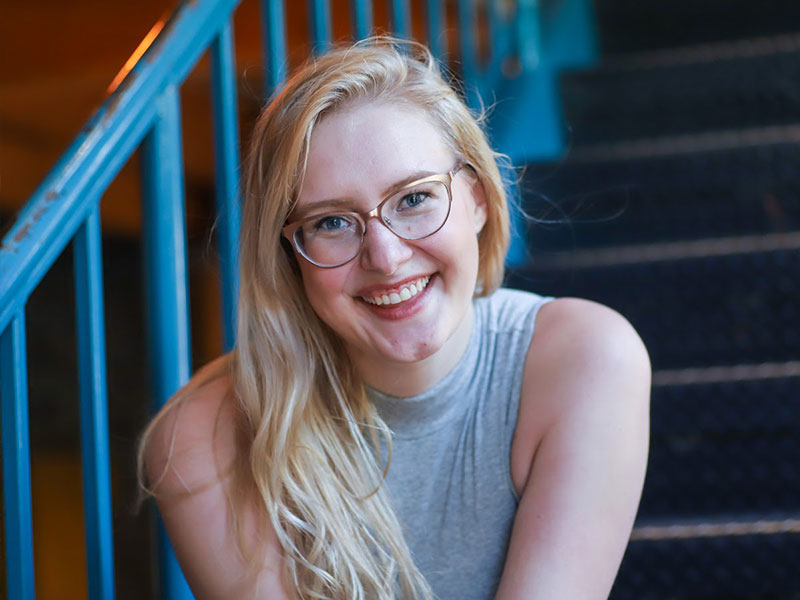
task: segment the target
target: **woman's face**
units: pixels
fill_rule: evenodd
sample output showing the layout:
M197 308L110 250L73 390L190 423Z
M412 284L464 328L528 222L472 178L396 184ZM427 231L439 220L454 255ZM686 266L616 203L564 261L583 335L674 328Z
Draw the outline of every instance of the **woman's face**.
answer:
M452 182L452 208L445 226L428 238L412 241L400 239L375 218L368 218L362 249L352 261L335 268L319 268L298 256L305 291L316 314L343 339L352 360L367 383L380 388L380 377L399 363L414 363L443 352L457 360L467 345L471 328L471 304L478 268L477 234L486 220L485 202L481 186L470 169L461 169ZM290 221L310 215L335 211L365 212L375 207L397 183L451 171L458 161L435 125L418 108L375 102L345 108L324 117L316 126L311 137L306 174ZM385 296L398 303L376 304L374 300Z

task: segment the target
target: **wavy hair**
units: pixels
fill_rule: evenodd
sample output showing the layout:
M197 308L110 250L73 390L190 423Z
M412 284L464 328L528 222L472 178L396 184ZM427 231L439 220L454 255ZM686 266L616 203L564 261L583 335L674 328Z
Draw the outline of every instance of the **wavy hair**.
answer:
M487 218L479 240L479 264L475 295L489 295L501 284L509 236L507 200L497 161L478 122L453 88L446 83L429 51L420 44L376 37L317 57L298 70L264 109L255 126L246 160L240 243L240 283L237 339L234 351L202 379L209 380L226 370L233 381L232 395L243 421L237 490L256 489L263 515L275 530L285 556L286 580L301 598L342 598L387 600L400 594L407 598L432 598L430 589L414 563L383 482L391 457L379 457L381 435L391 452L390 432L367 398L363 383L348 360L342 342L315 314L304 293L296 258L280 231L296 201L303 180L312 132L324 116L358 102L384 102L416 107L431 117L455 155L471 164L485 192ZM191 396L187 388L171 400L156 420ZM244 498L231 496L234 529L236 510ZM156 422L143 434L140 457ZM244 551L242 531L236 533Z

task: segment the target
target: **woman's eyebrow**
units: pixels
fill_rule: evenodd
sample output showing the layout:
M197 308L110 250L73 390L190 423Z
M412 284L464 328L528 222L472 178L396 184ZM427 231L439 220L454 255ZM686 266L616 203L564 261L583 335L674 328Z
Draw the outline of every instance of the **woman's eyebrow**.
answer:
M437 172L428 170L420 170L412 173L401 180L396 182L388 187L382 194L382 198L386 198L390 194L415 181L421 179L437 174Z
M294 220L300 219L308 215L323 211L325 209L346 209L350 212L353 211L353 198L347 197L343 198L335 198L313 201L296 208L294 212ZM428 170L420 170L411 173L402 179L392 184L384 190L381 196L381 201L398 190L415 181L437 174L437 172Z
M318 212L322 212L326 209L333 209L344 208L351 213L353 201L351 198L335 198L333 199L326 199L310 202L296 208L293 212L295 220L303 218L307 215L314 214Z

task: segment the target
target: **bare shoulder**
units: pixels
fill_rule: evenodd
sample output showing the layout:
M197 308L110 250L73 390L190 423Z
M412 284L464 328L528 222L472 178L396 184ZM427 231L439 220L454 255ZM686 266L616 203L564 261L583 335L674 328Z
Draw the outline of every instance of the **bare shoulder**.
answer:
M542 307L536 323L535 343L531 344L526 366L533 371L556 368L556 373L578 369L583 376L605 374L611 377L617 375L649 377L650 367L648 355L643 343L634 329L624 317L612 309L592 301L575 298L560 298ZM613 368L614 372L608 372L608 368ZM624 373L619 373L618 369L623 369Z
M168 404L156 418L149 433L143 456L149 482L180 565L195 596L199 598L265 598L283 600L293 597L284 585L282 573L283 557L276 534L265 517L259 497L248 484L235 475L237 463L247 451L241 439L237 405L225 364L215 361L195 376Z
M574 298L561 298L547 304L539 311L534 335L526 359L518 421L512 451L512 477L518 490L524 487L536 449L547 434L569 422L594 423L607 423L637 431L649 428L650 361L646 348L635 330L623 316L608 307L591 301Z
M197 373L190 382L173 397L155 419L147 443L144 456L148 479L157 495L169 495L195 491L219 479L231 468L236 457L236 410L231 391L231 382L222 363L225 357L221 357Z
M512 480L521 497L497 598L607 598L629 537L641 493L648 455L650 367L647 351L633 328L620 314L596 303L570 298L557 300L542 307L526 359L518 420L511 451Z

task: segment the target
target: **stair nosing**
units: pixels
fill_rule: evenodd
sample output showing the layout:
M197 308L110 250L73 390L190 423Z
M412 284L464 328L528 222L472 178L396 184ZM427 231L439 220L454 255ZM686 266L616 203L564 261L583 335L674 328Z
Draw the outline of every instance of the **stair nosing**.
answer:
M746 364L723 366L698 367L658 370L653 372L652 381L653 387L663 387L719 383L751 381L800 377L800 361L788 361L753 364Z
M704 522L688 524L654 525L635 526L630 537L630 541L652 541L728 537L751 535L770 535L790 533L795 534L800 533L800 518L787 518L783 519L761 519L749 521L731 521L719 523Z
M531 251L533 270L543 270L603 267L714 257L800 249L800 230L782 233L756 234L738 236L710 238L618 246L544 252Z
M567 152L565 157L568 162L575 163L623 161L633 159L652 158L762 146L800 143L800 123L785 124L727 130L720 130L665 136L655 136L606 142L589 143L572 146Z
M601 71L616 71L643 70L705 63L794 52L800 50L800 33L788 33L701 44L693 44L634 53L609 55L595 68Z

